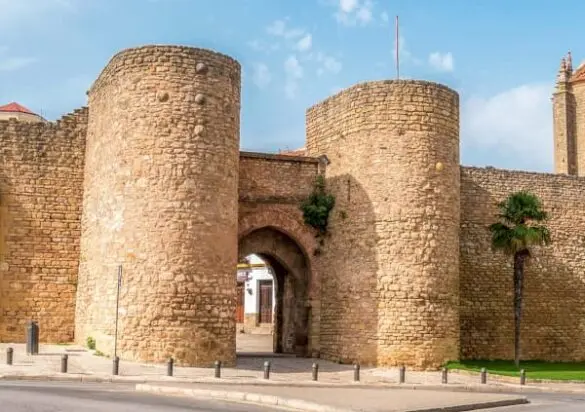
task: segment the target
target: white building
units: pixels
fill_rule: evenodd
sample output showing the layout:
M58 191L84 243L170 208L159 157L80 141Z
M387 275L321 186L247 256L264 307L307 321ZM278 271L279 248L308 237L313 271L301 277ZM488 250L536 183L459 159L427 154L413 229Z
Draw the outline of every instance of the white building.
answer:
M0 120L9 120L14 119L22 122L37 123L46 122L46 120L37 114L31 111L27 108L15 102L13 102L6 105L0 106Z
M269 333L273 332L274 313L276 297L275 292L275 283L272 274L271 268L264 263L259 257L252 255L248 257L249 264L239 264L237 270L237 310L236 314L237 320L237 332L254 333Z

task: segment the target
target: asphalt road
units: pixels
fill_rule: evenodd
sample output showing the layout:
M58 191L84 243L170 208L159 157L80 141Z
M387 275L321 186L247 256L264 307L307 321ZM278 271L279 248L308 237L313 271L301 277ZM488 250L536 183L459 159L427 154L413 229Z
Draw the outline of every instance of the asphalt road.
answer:
M585 412L585 395L573 395L551 394L523 394L528 398L531 403L527 405L523 405L501 408L489 409L490 412Z
M108 384L40 382L0 381L0 411L15 412L68 412L72 411L103 412L131 412L135 411L148 412L259 412L283 411L281 409L274 409L248 404L216 402L205 402L187 398L158 396L144 393L135 393L135 384ZM539 394L524 394L532 402L527 405L490 409L493 412L585 412L585 395Z
M8 412L70 412L75 411L94 412L132 412L136 411L147 412L267 412L276 410L248 404L242 404L218 402L204 402L186 398L157 396L134 392L135 385L91 384L72 384L9 382L0 382L0 410Z

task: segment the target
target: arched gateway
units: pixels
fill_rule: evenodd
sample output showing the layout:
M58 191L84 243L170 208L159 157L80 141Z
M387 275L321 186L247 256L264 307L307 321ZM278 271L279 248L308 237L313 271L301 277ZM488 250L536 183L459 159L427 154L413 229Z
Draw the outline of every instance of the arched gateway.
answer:
M303 225L298 212L285 207L272 205L272 207L265 206L262 210L246 215L240 220L238 252L240 258L253 254L258 255L272 268L276 291L273 349L275 353L293 353L300 356L310 355L315 341L311 335L311 326L313 319L313 303L317 289L316 272L312 271L311 252L317 247L314 236L308 228Z

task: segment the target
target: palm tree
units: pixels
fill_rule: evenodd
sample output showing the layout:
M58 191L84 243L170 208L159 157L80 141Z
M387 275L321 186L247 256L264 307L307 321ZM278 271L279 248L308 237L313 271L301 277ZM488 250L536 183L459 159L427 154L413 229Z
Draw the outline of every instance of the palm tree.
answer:
M548 218L547 213L543 210L541 201L536 195L525 191L521 191L512 194L503 201L497 204L500 211L498 215L500 222L490 225L492 249L502 251L507 255L513 257L514 267L513 279L514 283L514 310L515 332L514 337L515 341L514 352L516 367L519 367L520 357L520 328L522 313L522 304L525 261L531 256L531 246L549 245L551 241L549 229L543 224Z

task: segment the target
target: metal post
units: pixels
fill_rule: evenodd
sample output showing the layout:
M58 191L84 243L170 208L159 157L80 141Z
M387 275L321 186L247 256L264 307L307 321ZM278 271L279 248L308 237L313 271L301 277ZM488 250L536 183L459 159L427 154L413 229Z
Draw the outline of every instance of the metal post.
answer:
M6 351L6 364L8 365L12 365L13 363L13 349L12 347L8 347Z
M360 381L360 365L356 363L355 365L354 363L354 381Z
M119 301L119 297L121 285L122 277L122 265L119 265L118 268L117 291L116 302L115 325L115 329L114 352L114 358L118 357L117 356L117 343L118 333Z
M525 385L526 383L526 376L525 371L523 368L520 372L520 385Z
M215 372L214 376L219 379L221 376L221 361L217 360L216 362L215 360L214 366Z
M401 366L399 372L399 383L405 383L405 366Z
M318 379L318 372L319 366L317 363L313 363L312 368L312 379L313 381L317 381Z
M68 367L68 354L63 354L61 360L61 373L67 373Z
M487 382L487 373L485 368L482 368L481 371L481 384L486 384Z
M269 361L265 361L264 364L264 379L269 379L270 373L270 371L271 365Z
M167 376L173 376L173 366L174 362L172 357L168 359L167 366Z
M37 322L32 320L27 322L26 333L26 351L27 355L37 355L39 350L39 328Z
M114 375L118 375L119 371L119 357L115 356L113 360L113 369L112 374Z
M442 371L442 384L447 384L448 382L448 372L447 368L443 368Z

